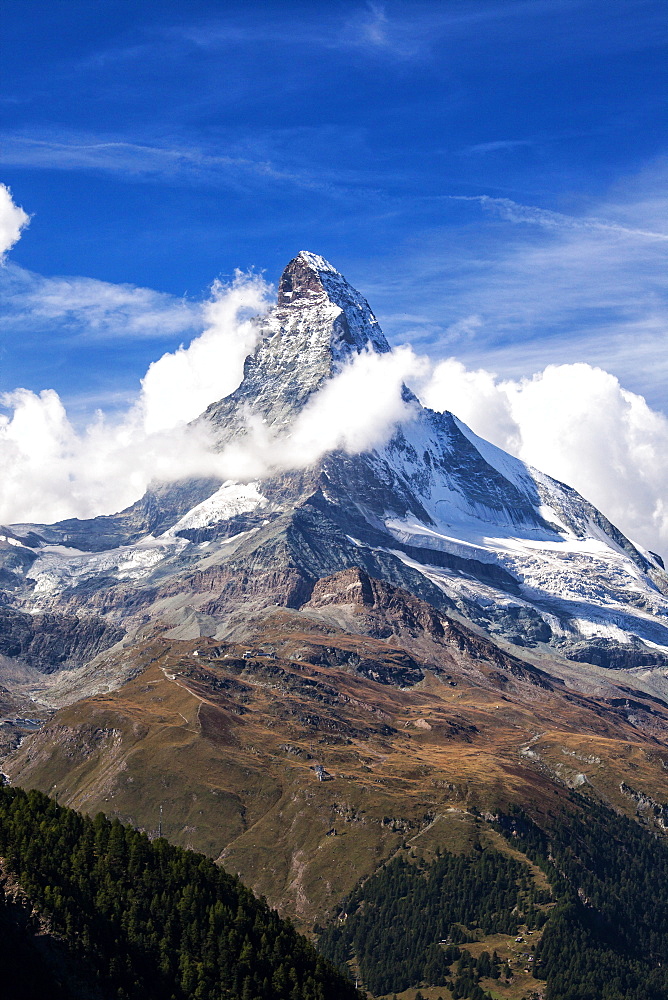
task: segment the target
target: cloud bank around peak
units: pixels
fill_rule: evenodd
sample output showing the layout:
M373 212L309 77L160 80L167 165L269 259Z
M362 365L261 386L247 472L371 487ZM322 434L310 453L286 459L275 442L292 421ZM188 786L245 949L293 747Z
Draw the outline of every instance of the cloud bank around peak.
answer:
M406 347L384 355L364 351L319 390L288 428L272 429L249 417L238 438L219 450L206 421L193 421L211 403L230 394L242 381L244 361L256 345L260 326L253 320L267 309L271 287L259 276L237 274L230 286L214 283L210 298L203 308L205 330L187 345L165 354L149 366L136 399L125 412L111 420L101 413L81 431L75 428L58 393L51 389L36 393L21 387L0 397L0 462L7 473L0 480L0 523L32 522L48 523L69 517L85 518L121 510L140 498L151 481L167 482L194 476L249 480L311 465L327 452L339 449L355 454L385 442L397 422L410 416L410 404L403 399L403 384L407 377L427 377L427 363Z
M643 397L624 389L616 377L599 367L583 363L549 365L528 379L502 380L487 369L470 370L453 357L436 365L428 382L420 387L421 400L433 409L452 411L480 436L575 489L598 508L631 539L660 554L668 555L668 467L664 459L668 451L668 418L650 408Z
M380 446L388 440L399 422L410 419L414 404L404 398L404 384L407 378L425 378L429 362L416 356L410 347L403 347L382 355L369 351L362 352L344 366L340 372L313 395L290 426L277 429L268 428L260 419L248 418L242 435L227 445L221 453L220 460L226 478L246 480L259 479L285 471L306 468L314 464L328 452L339 450L351 454L357 454Z

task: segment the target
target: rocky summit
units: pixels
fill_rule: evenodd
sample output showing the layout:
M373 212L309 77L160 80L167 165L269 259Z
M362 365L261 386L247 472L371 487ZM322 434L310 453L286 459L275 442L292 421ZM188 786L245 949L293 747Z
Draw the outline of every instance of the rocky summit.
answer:
M325 259L303 251L282 272L276 306L257 321L257 345L234 392L211 403L194 423L221 455L268 441L276 460L251 477L156 483L126 511L90 519L0 528L0 689L2 770L12 783L57 794L61 802L91 813L104 812L218 859L306 929L314 927L338 961L346 912L342 902L390 859L433 861L441 852L504 851L523 863L543 914L555 903L529 845L530 823L545 831L554 817L609 809L662 838L668 826L668 580L661 559L630 541L580 494L479 438L452 413L432 412L404 386L400 414L369 447L320 449L311 461L295 452L295 427L303 425L324 393L355 366L391 350L367 301ZM457 917L442 944L487 939L480 916ZM494 943L511 968L519 926L517 916L495 929ZM379 993L431 981L424 967L413 979L365 973ZM524 953L514 981L506 975L503 996L527 996L533 977ZM359 920L371 905L359 895ZM518 845L503 847L510 830Z

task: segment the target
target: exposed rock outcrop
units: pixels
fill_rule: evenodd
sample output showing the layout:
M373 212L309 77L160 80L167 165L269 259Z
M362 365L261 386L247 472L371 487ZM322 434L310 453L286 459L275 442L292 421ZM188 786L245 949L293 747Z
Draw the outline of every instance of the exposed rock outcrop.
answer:
M126 634L124 629L98 616L81 616L49 613L33 615L8 607L0 607L0 654L17 659L45 673L50 673L54 670L81 665L119 641Z

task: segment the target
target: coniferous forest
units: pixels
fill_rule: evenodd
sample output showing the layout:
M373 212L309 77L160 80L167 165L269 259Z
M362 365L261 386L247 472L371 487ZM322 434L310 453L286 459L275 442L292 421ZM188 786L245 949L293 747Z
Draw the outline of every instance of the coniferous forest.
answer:
M606 807L571 793L575 812L556 817L546 832L520 812L501 818L500 829L529 857L541 866L552 884L557 901L536 952L537 973L547 981L546 1000L666 1000L668 996L668 843Z
M151 842L145 834L99 814L93 820L63 807L39 792L3 787L0 791L0 853L5 871L11 873L61 944L61 971L19 933L6 898L0 909L0 956L4 989L27 1000L33 996L63 1000L84 995L119 1000L330 1000L351 1000L360 995L292 926L206 856L172 846L164 838ZM84 994L71 977L74 966L89 989Z
M341 967L355 959L365 985L375 993L399 992L410 986L445 986L453 997L480 1000L488 995L479 984L480 979L498 979L502 971L496 954L485 951L474 960L463 944L493 933L516 934L520 927L545 929L535 950L534 978L547 1000L668 1000L668 844L636 823L573 793L572 810L550 818L545 831L520 811L499 818L495 826L513 846L543 870L552 888L549 894L534 884L528 865L496 851L477 848L468 856L443 854L429 863L398 856L374 874L343 902L340 919L322 932L319 945L323 952Z
M472 938L464 928L478 928L485 934L497 933L516 934L520 923L527 920L534 925L539 920L527 866L499 852L478 849L472 856L443 854L429 865L396 858L370 878L343 903L346 919L326 929L319 942L322 952L342 967L352 955L356 959L365 985L375 994L383 994L423 984L438 986L451 982L450 965L458 961L457 975L459 996L482 994L474 989L477 978L498 973L498 964L489 955L480 962L474 962L468 952L456 946Z
M515 935L523 929L543 929L535 949L534 977L546 1000L668 1000L668 844L635 823L573 793L571 809L538 824L519 809L498 817L494 825L514 849L513 856L476 842L468 854L437 853L429 862L400 854L361 884L343 903L339 917L320 933L319 954L292 926L209 859L98 815L93 820L63 807L39 792L3 787L0 791L0 854L5 893L0 895L0 965L5 989L28 1000L48 995L51 1000L300 1000L343 1000L361 997L349 980L349 961L354 960L366 987L375 994L398 992L410 987L440 986L456 999L482 1000L490 995L481 984L508 976L496 951L478 950L474 958L465 944L496 934ZM6 891L9 880L19 887L42 922L40 934ZM542 869L551 887L541 887L518 851Z

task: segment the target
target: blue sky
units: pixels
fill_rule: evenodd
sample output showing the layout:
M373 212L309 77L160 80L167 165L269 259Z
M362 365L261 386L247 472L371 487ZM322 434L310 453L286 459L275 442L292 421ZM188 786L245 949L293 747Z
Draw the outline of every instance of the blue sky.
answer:
M214 278L254 267L274 283L287 260L303 247L324 254L366 294L393 343L407 341L436 358L449 356L514 377L531 374L550 362L586 361L603 366L659 408L665 407L665 298L662 292L666 246L666 6L654 0L447 0L427 3L169 2L3 0L0 178L32 219L0 275L5 287L0 390L56 388L74 413L112 405L134 391L149 362L197 332L196 308Z
M240 268L275 284L285 263L302 248L328 257L369 300L392 345L411 344L395 358L408 374L423 371L422 398L437 409L450 408L486 438L577 488L632 537L659 551L668 552L668 374L666 84L668 21L663 0L484 0L241 3L206 0L2 0L2 72L0 81L0 282L0 520L43 520L108 512L136 499L153 476L182 474L182 453L154 428L176 427L233 386L250 334L242 316L267 298L261 278L220 291Z

